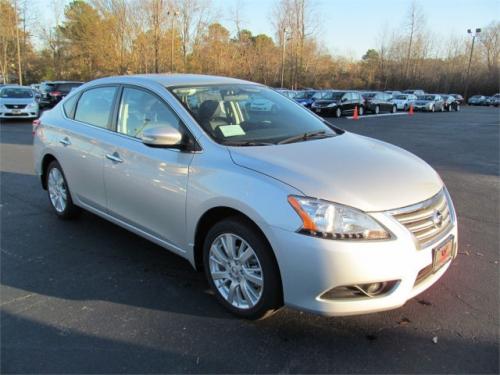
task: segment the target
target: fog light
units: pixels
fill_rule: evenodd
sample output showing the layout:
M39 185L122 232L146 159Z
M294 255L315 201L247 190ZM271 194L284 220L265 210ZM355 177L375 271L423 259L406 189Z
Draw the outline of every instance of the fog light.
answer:
M367 293L371 294L375 294L381 290L383 286L383 283L371 283L373 284L368 284L368 285L365 290L366 290Z
M394 290L400 282L400 280L393 280L389 281L372 283L341 286L331 289L321 295L320 298L326 300L341 299L370 298L382 296L388 294Z

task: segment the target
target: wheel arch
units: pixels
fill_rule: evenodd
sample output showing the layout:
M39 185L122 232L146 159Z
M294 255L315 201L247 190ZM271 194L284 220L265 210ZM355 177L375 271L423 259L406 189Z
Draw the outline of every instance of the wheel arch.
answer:
M264 232L254 220L244 213L237 209L225 206L217 206L209 209L201 216L197 223L195 231L193 252L194 266L199 271L203 270L203 242L210 228L218 222L231 217L238 218L244 221L258 232L266 242L271 250L271 254L277 270L279 281L282 287L281 273L275 253L269 240ZM281 290L281 298L283 301L283 290Z
M40 172L40 176L41 182L43 189L47 190L46 172L48 167L52 161L57 161L56 157L52 154L50 153L46 153L42 159Z

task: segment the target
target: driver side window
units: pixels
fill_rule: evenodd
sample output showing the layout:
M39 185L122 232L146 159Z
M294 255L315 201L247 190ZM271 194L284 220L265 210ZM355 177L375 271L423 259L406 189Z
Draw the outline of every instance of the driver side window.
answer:
M145 129L155 127L159 127L167 125L171 126L182 131L180 120L174 112L164 102L154 95L143 90L130 88L124 88L120 104L117 128L117 132L126 135L137 138L141 138Z

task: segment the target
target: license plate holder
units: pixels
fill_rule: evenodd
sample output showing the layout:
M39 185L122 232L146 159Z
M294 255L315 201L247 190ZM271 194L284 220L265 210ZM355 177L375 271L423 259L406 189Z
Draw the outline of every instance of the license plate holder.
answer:
M13 109L12 112L14 114L20 114L21 112L21 110L19 109Z
M450 237L448 240L439 246L433 249L433 272L437 272L440 269L446 264L453 258L454 238Z

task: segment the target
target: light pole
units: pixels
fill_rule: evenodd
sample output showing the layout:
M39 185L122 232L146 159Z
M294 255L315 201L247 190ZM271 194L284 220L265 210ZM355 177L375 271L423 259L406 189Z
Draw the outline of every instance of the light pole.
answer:
M286 35L287 29L285 26L282 30L282 50L281 69L281 86L279 87L283 88L284 86L284 77L285 63L285 59L286 39Z
M472 41L470 54L466 78L466 83L464 93L464 99L466 100L468 99L467 95L468 95L469 84L470 78L470 70L474 47L476 36L477 38L480 32L481 32L481 28L476 28L474 33L471 29L467 29L467 33L472 36Z
M174 25L175 17L179 16L179 11L175 10L169 10L168 12L167 10L167 15L171 17L171 64L170 71L174 73Z

